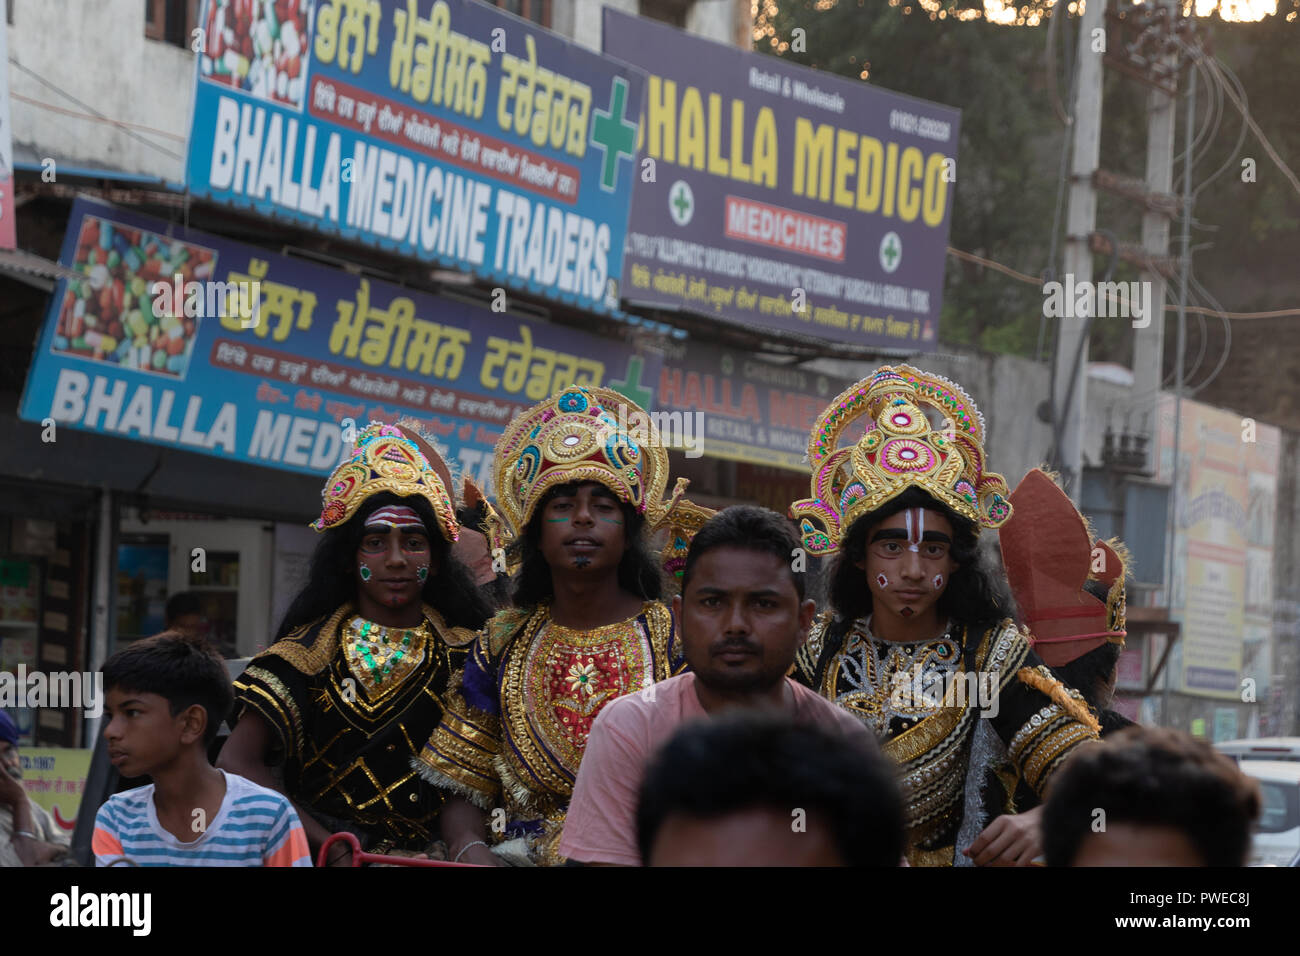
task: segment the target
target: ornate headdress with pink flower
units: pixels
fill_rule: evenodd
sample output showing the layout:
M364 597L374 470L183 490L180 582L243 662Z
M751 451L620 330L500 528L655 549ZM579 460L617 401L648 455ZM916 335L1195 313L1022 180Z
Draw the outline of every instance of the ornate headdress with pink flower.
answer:
M997 528L1011 516L1008 485L1002 475L984 470L984 420L966 392L946 379L907 366L883 367L837 396L813 425L807 452L812 469L811 497L793 503L789 512L798 523L805 548L816 556L836 551L856 518L874 511L910 487L917 487L979 527ZM850 424L865 416L867 430L855 444L838 448L839 439Z
M347 522L368 498L385 491L402 496L420 496L432 506L442 535L450 542L458 539L459 529L453 502L448 492L450 473L438 453L414 431L373 421L358 434L355 452L335 469L322 490L323 509L321 516L309 526L320 532Z

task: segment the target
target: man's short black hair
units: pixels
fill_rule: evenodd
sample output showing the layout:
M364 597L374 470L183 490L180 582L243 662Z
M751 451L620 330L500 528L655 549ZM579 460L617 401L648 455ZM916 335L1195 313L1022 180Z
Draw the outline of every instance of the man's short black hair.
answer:
M202 614L201 603L198 596L192 592L179 592L170 596L166 603L164 618L166 626L173 624L178 618L191 614Z
M1079 750L1055 776L1044 811L1043 828L1047 865L1071 866L1085 838L1092 832L1096 809L1104 810L1106 824L1125 823L1172 827L1183 832L1209 867L1241 867L1249 851L1252 826L1260 810L1259 786L1210 745L1175 729L1133 726Z
M104 688L155 694L166 699L173 717L194 704L202 705L208 715L203 745L210 745L217 735L221 723L230 714L234 701L233 687L224 664L203 639L174 632L164 633L135 641L108 659L103 668Z
M693 723L676 732L649 765L641 790L637 816L638 845L643 862L648 865L657 834L668 819L677 815L708 819L763 806L789 815L798 807L824 821L845 864L852 866L897 866L904 850L904 812L894 767L870 745L815 725L796 724L788 718L744 712Z
M800 602L804 600L806 592L805 575L810 572L795 572L793 565L796 549L800 548L800 542L790 522L770 509L754 506L732 506L721 511L708 520L694 536L691 542L682 572L681 593L685 593L693 567L701 556L714 549L728 547L771 553L789 567L792 580Z

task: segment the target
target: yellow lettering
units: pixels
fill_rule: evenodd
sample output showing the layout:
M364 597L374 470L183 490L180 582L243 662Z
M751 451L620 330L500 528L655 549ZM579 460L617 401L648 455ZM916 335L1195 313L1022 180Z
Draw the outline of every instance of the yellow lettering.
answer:
M671 80L664 80L657 76L651 75L649 81L647 126L649 131L649 143L648 152L650 156L670 162L675 162L676 100L676 82Z
M703 107L699 91L695 87L688 86L683 94L680 127L680 147L679 164L701 170L705 169L705 137Z
M881 213L887 217L894 216L898 144L891 142L886 145L885 187L884 205Z
M739 99L732 99L731 131L731 158L732 176L738 180L746 182L750 181L750 168L744 161L744 102Z
M775 188L777 184L777 153L776 126L773 112L770 107L763 107L758 112L755 123L752 182L762 184L770 188Z
M712 92L709 96L709 121L707 137L708 143L708 171L714 175L724 176L728 175L728 162L720 155L721 137L721 95Z
M834 128L824 123L814 130L812 123L802 116L796 119L796 136L793 183L792 188L795 195L814 196L826 202L831 191L831 170L834 136Z
M915 220L920 210L922 198L913 181L920 178L924 163L923 155L917 147L911 146L904 149L901 160L898 199L898 214L901 221L910 222Z
M855 200L853 194L847 184L848 177L852 175L856 167L856 161L853 154L859 135L850 130L838 129L836 136L836 144L834 186L834 204L851 209Z
M863 135L860 140L858 177L856 199L856 208L860 211L871 213L876 211L880 204L883 172L883 146L877 138Z
M946 206L947 181L944 176L945 157L940 153L936 152L931 154L926 163L925 178L924 201L922 209L922 219L927 226L934 227L940 225L944 217Z

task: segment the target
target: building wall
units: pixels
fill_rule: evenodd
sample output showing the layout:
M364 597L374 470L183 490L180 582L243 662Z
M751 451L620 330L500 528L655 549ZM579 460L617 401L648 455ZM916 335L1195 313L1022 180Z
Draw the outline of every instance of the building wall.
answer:
M113 169L178 182L183 178L183 162L192 106L194 56L191 51L145 37L145 5L137 0L14 0L13 24L9 28L10 75L14 150L76 166ZM126 129L103 118L136 126Z
M1262 733L1271 736L1300 736L1300 433L1283 430L1280 446L1274 543L1274 606L1271 657L1272 669L1267 697L1262 700Z
M659 6L674 13L685 10L681 24L688 32L732 46L737 43L741 23L752 24L750 0L697 0L693 3L644 3L640 0L553 0L551 29L592 50L600 51L602 32L602 8L608 7L635 15L659 18Z

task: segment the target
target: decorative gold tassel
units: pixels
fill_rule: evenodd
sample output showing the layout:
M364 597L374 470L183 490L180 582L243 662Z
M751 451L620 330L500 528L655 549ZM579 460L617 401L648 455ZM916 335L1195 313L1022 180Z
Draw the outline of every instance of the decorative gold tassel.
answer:
M1016 673L1021 682L1039 691L1061 707L1063 711L1092 730L1095 735L1100 733L1100 724L1089 710L1084 702L1072 696L1068 688L1058 680L1050 675L1044 665L1038 669L1023 667Z

